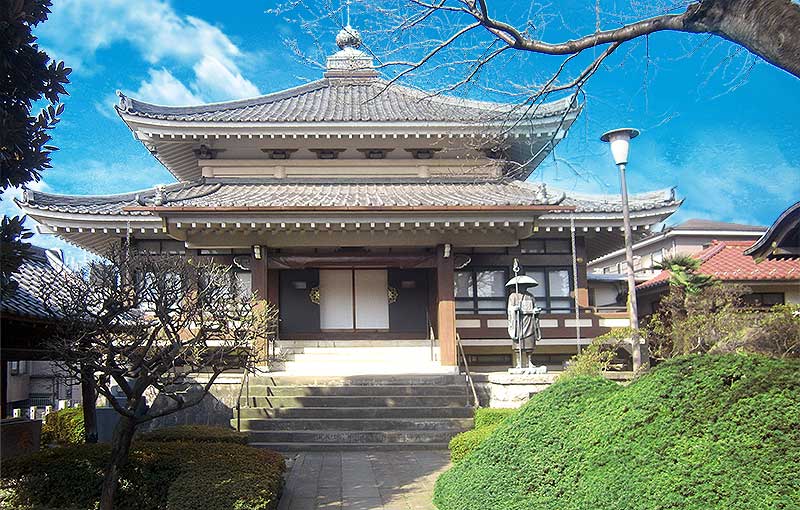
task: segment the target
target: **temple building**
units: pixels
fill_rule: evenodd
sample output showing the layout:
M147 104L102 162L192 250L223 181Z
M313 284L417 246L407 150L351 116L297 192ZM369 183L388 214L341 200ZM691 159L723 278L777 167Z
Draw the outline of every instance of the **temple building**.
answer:
M361 345L399 345L404 341L431 342L430 354L420 355L419 367L432 364L448 372L458 365L457 333L469 360L476 365L510 366L513 352L506 331L506 287L514 258L539 284L534 293L542 309L543 340L536 352L537 362L557 368L583 344L612 327L627 325L626 313L589 307L586 263L622 246L622 215L619 197L573 193L526 180L570 128L581 108L574 96L533 107L465 99L427 92L383 79L361 46L359 33L348 26L335 38L340 50L328 58L326 73L316 81L256 98L187 107L156 106L121 94L116 111L142 145L175 176L176 182L147 190L108 196L66 196L27 190L19 206L45 230L98 255L123 242L144 250L212 257L234 267L237 277L249 288L280 307L279 341L288 345L357 342ZM681 205L670 189L631 196L632 224L639 238Z

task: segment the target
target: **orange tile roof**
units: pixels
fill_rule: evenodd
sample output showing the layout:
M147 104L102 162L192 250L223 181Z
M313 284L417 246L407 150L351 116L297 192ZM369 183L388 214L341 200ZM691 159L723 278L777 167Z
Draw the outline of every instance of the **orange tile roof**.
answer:
M764 260L758 263L743 252L753 243L749 241L715 241L709 247L692 256L700 260L701 264L698 273L709 275L723 281L762 281L766 280L785 281L800 281L800 260ZM651 279L638 285L639 289L648 288L667 283L671 275L668 270L664 270Z

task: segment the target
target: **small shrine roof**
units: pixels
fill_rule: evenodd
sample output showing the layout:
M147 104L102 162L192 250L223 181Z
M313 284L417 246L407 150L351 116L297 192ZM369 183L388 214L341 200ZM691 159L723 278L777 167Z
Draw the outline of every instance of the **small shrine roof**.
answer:
M374 209L411 208L487 208L553 206L582 213L617 212L621 210L620 200L612 197L572 194L537 183L514 181L439 181L410 179L390 181L383 180L371 182L367 179L328 179L287 181L283 179L208 178L194 183L179 183L133 193L102 196L79 196L59 195L27 190L24 201L20 203L25 209L87 215L149 215L151 210L211 209L220 210L227 208L302 209L350 209L369 208ZM642 211L677 204L671 189L655 192L632 195L630 199L632 211Z

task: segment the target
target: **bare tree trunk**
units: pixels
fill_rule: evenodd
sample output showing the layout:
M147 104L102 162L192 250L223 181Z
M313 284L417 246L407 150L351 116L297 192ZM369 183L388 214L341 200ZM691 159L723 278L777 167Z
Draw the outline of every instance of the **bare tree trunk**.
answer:
M712 33L738 44L772 64L800 78L800 5L792 0L704 0L700 3L692 5L687 12L686 27L688 31Z
M98 437L97 429L96 406L97 395L96 393L91 369L82 367L80 372L82 404L85 431L84 435L86 443L97 443Z
M100 510L114 510L114 502L119 483L119 476L121 468L127 463L130 448L135 430L135 425L134 418L126 416L121 416L113 433L111 457L105 473L100 502Z

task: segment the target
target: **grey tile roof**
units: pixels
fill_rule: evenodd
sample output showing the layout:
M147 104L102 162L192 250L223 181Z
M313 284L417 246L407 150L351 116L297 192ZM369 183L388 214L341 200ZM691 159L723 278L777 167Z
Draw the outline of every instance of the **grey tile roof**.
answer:
M119 195L101 196L79 196L57 195L27 190L22 205L27 209L65 213L110 215L114 214L135 215L150 215L148 211L124 211L129 207L161 205L165 207L219 207L282 207L286 208L367 207L483 207L548 205L575 206L577 212L618 212L621 208L619 199L611 196L566 193L543 184L515 181L463 181L397 180L341 179L289 181L282 179L209 178L195 183L181 183L165 186L162 200L157 199L157 189ZM671 189L631 196L631 209L635 211L653 209L677 204Z
M532 108L522 105L470 100L428 93L421 90L388 82L378 78L325 78L297 87L250 99L195 106L179 107L153 105L120 94L119 111L130 115L161 120L216 122L454 122L460 123L517 121L521 118L540 118L562 114L571 108L572 97L566 98ZM578 110L576 104L571 109Z
M622 213L622 203L620 195L607 194L591 194L563 191L565 198L560 205L575 207L575 212L592 213ZM630 211L643 211L671 206L681 202L675 196L674 188L659 190L629 195Z
M10 315L36 319L49 320L54 318L48 311L43 298L44 294L42 290L43 285L53 286L62 280L62 272L69 269L58 267L49 261L45 249L35 246L31 246L32 256L26 259L17 271L12 274L12 279L17 282L18 288L3 294L0 300L0 314L6 316ZM57 296L59 289L48 289L48 294Z
M767 226L761 226L722 222L702 219L690 219L671 227L672 230L714 230L737 231L747 232L758 231L767 231Z

